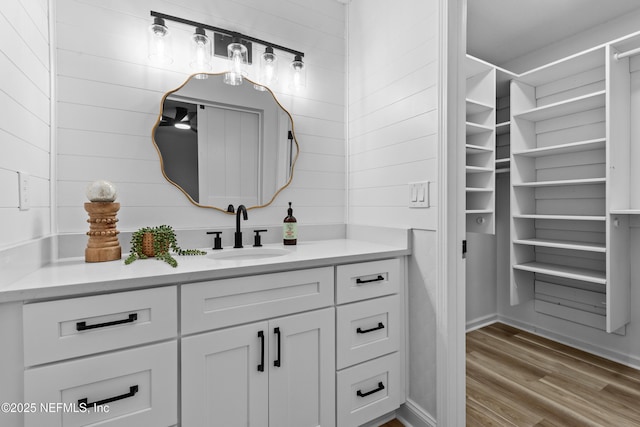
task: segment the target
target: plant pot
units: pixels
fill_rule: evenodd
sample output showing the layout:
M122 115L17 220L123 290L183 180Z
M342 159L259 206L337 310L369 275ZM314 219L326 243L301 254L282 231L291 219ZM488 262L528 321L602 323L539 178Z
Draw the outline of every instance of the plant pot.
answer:
M143 234L142 245L142 253L148 257L155 257L154 240L154 235L148 232ZM168 252L169 248L169 242L165 242L165 251Z

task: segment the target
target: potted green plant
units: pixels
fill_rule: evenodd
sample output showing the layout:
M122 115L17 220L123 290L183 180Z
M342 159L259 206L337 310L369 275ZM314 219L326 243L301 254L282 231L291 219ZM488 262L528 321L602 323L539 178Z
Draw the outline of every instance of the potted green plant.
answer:
M177 267L177 262L171 254L171 251L178 255L203 255L207 252L195 249L182 249L178 246L175 232L171 226L164 225L142 228L134 232L131 239L131 251L129 255L125 260L125 264L129 264L138 259L145 259L149 257L153 257L166 262L173 267Z

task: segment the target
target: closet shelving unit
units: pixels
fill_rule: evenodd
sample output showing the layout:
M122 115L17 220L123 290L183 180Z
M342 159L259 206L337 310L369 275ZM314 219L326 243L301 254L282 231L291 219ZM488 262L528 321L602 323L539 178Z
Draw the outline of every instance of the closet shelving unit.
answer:
M612 332L620 330L629 320L630 269L628 215L618 215L620 209L629 207L629 116L630 80L628 60L614 60L614 46L606 45L583 52L520 75L511 82L510 159L511 181L510 191L511 217L511 305L517 305L532 300L536 311Z
M496 69L490 64L468 55L466 62L466 163L465 167L466 175L466 228L468 232L495 234L495 151L496 129L495 123L496 105L495 93L496 83Z

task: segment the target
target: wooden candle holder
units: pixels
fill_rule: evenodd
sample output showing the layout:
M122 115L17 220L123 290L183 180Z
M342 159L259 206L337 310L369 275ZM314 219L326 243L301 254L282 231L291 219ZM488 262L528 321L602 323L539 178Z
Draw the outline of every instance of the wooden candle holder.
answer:
M120 208L120 203L114 202L90 202L83 205L89 216L87 221L90 225L90 230L86 233L89 237L87 247L85 250L85 262L100 262L117 260L121 259L121 248L117 236L119 232L116 228L116 224L118 220L116 216Z

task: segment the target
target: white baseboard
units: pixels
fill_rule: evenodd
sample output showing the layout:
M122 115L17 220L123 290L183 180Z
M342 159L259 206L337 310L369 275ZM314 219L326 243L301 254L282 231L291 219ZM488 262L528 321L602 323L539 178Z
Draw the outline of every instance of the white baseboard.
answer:
M640 369L640 358L634 355L619 352L603 347L584 342L537 326L529 323L520 321L512 318L502 316L498 316L497 321L555 341L587 352L616 362L636 369Z
M497 322L499 320L499 316L494 313L466 322L466 332L470 332L477 329L484 327Z
M396 413L396 417L400 421L407 427L437 427L437 421L428 413L422 408L409 398L399 409Z

